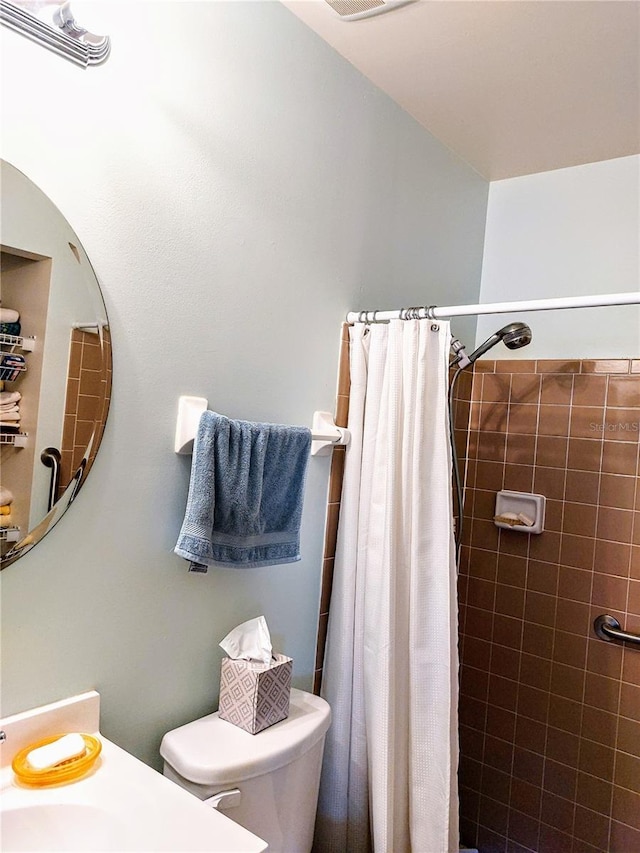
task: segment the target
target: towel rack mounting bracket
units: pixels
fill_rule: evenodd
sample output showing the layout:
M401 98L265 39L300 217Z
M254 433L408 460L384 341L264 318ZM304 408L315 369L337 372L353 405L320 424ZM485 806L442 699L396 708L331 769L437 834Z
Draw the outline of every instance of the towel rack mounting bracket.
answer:
M206 398L191 396L180 396L178 406L178 413L174 448L176 453L182 455L192 455L194 441L200 418L203 412L207 410L208 402Z
M342 427L336 425L334 416L330 412L316 411L314 414L312 424L312 436L311 455L316 456L329 455L335 446L348 445L350 438L350 434L348 430Z

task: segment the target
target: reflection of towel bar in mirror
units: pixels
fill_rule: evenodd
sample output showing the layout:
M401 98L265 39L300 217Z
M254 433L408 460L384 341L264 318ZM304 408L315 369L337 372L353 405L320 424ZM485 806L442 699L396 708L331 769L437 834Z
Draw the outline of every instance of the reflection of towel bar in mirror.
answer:
M193 453L193 444L200 418L203 412L207 410L208 403L207 398L187 396L181 396L179 400L174 449L177 454L186 455ZM327 412L314 412L312 428L312 442L311 455L326 455L333 447L348 444L350 437L349 431L342 427L336 426L334 416Z
M58 448L54 447L47 447L41 452L40 459L45 466L51 469L51 475L49 487L48 504L48 511L50 511L56 502L58 496L60 481L61 454Z

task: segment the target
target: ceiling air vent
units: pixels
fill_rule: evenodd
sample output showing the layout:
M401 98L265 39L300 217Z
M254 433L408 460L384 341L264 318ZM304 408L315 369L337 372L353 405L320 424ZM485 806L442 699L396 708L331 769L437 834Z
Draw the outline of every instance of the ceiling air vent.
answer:
M386 12L415 0L325 0L338 14L344 20L357 20Z

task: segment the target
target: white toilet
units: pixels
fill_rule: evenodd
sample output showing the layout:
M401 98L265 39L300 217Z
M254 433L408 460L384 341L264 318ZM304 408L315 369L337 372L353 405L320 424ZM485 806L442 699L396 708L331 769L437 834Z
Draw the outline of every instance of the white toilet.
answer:
M164 764L164 775L267 842L271 853L309 853L312 844L325 735L330 723L330 708L323 698L292 688L288 718L255 735L250 734L228 722L219 719L217 712L166 733L159 748Z

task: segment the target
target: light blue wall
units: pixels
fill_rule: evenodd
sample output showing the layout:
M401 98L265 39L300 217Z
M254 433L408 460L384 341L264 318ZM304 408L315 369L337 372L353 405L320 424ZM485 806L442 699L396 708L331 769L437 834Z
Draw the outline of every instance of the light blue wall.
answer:
M480 302L498 302L632 292L638 291L640 279L640 156L636 155L493 182L490 187ZM510 351L501 346L487 354L487 358L557 359L596 358L636 358L640 352L640 306L619 306L481 316L477 325L477 345L503 325L514 320L527 321L533 332L532 344L519 350Z
M294 684L308 689L312 679L329 459L310 459L302 535L303 561L286 567L193 575L172 552L185 507L190 461L172 453L178 395L205 395L213 408L232 417L310 425L313 410L333 409L340 325L348 309L478 301L488 184L419 126L277 2L115 3L95 4L108 21L114 50L106 65L83 71L2 27L2 157L26 173L55 201L77 232L101 280L111 324L114 349L114 395L104 441L92 473L73 508L38 547L2 573L3 712L7 714L95 687L102 695L102 732L149 763L155 763L162 732L217 707L221 638L237 623L264 612L277 648L295 658ZM464 320L457 330L471 344L475 321Z

